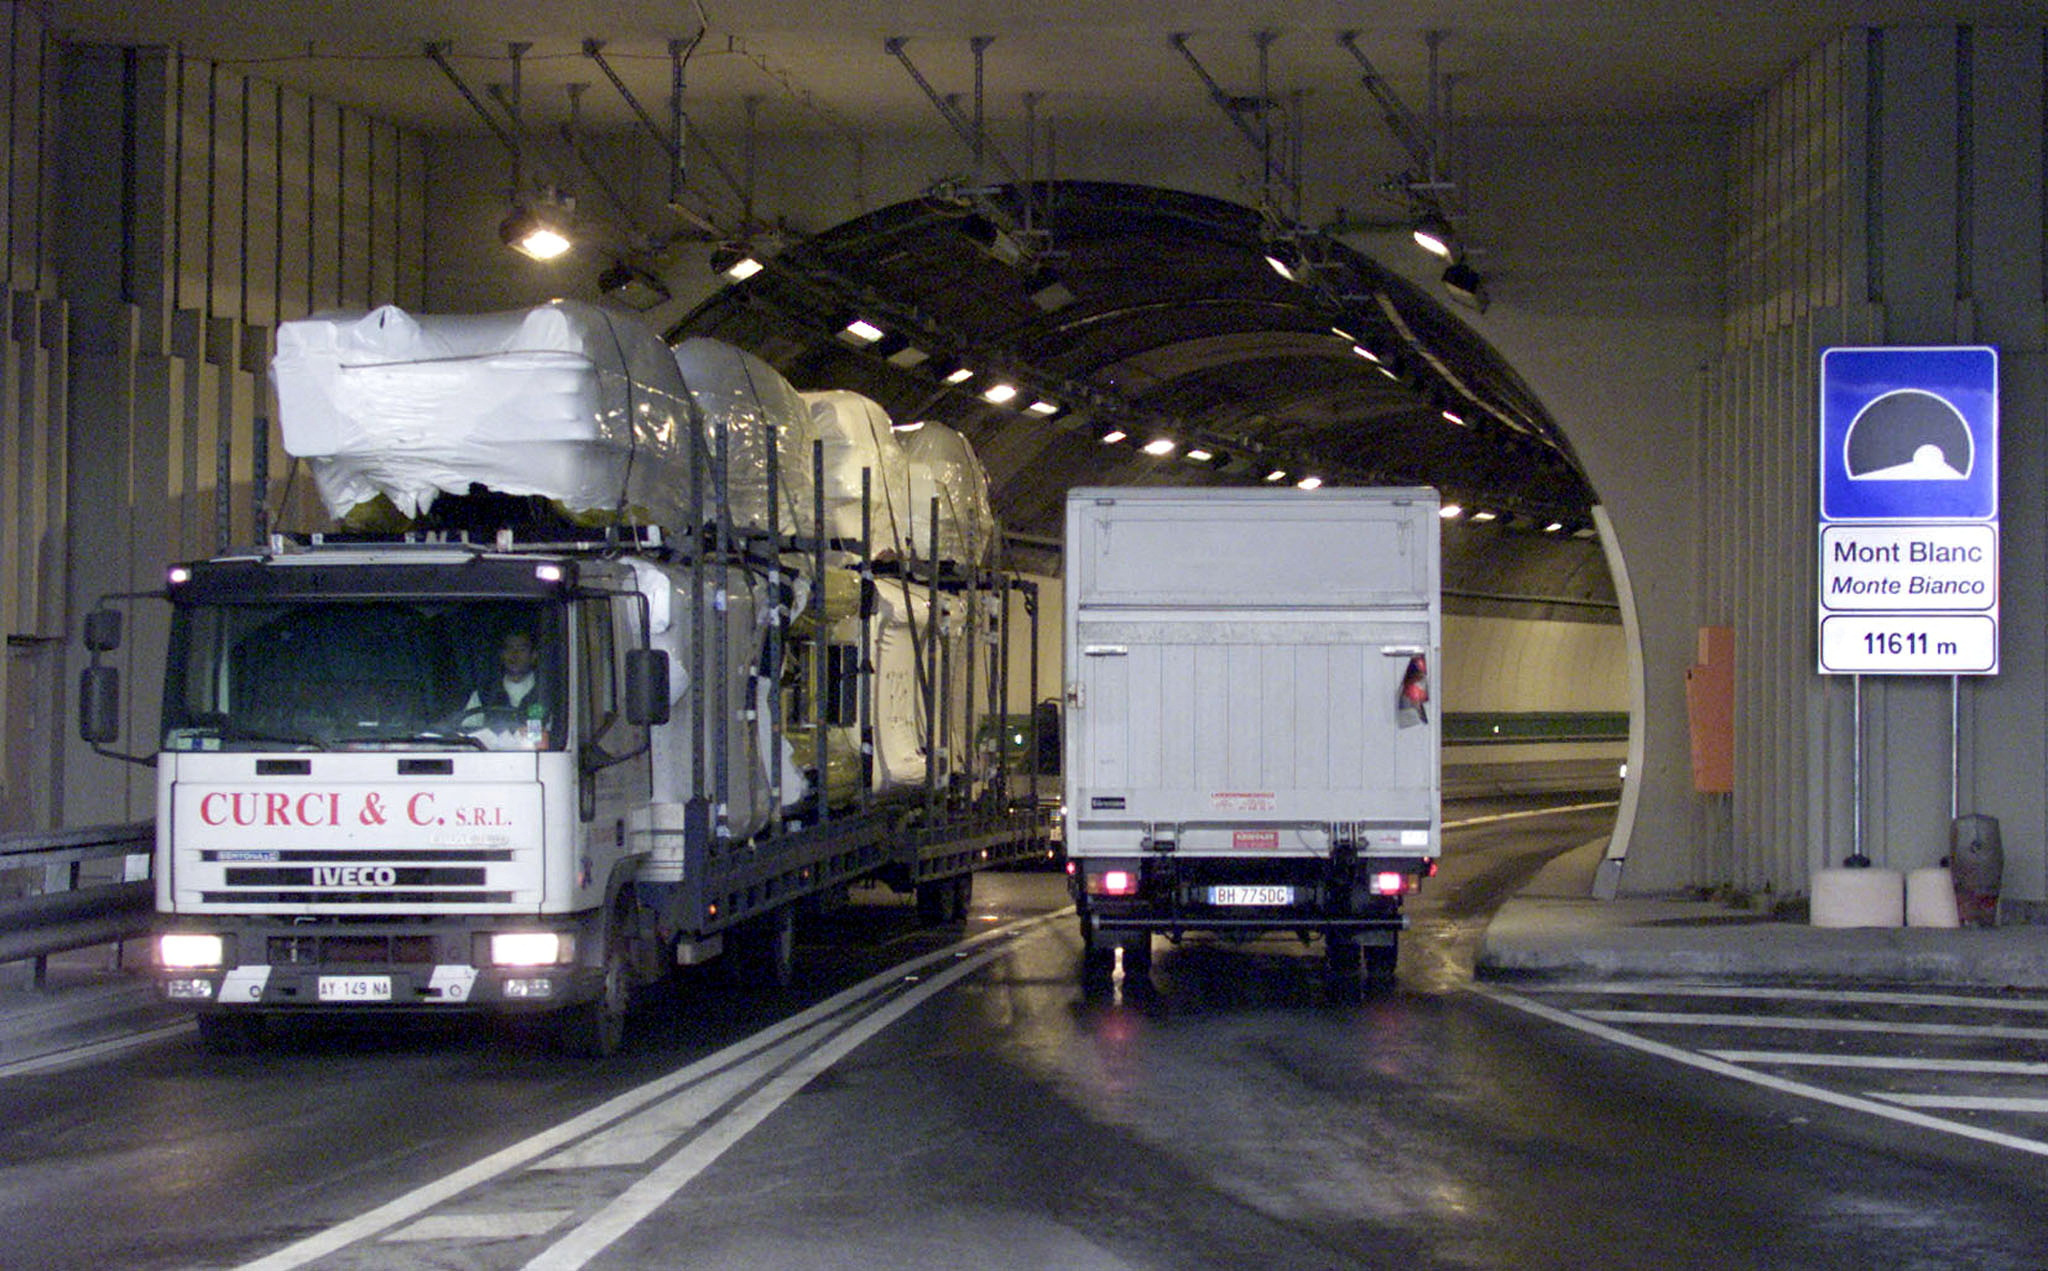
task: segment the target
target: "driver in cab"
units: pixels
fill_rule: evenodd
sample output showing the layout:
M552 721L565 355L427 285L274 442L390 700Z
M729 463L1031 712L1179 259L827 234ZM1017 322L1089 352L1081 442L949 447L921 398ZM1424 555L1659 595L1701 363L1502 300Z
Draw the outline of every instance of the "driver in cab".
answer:
M472 692L463 710L462 728L478 734L492 749L545 749L550 715L541 685L536 644L530 631L516 627L503 635L497 652L499 675Z

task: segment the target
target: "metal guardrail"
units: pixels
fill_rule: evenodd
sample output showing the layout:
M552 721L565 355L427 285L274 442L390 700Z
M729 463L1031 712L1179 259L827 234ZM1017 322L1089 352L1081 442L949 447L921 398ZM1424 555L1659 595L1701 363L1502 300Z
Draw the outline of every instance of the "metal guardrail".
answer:
M151 854L155 825L148 821L120 825L0 835L0 936L0 963L34 959L36 985L43 984L48 955L66 950L116 942L148 933L155 899L151 880L91 879L88 862Z

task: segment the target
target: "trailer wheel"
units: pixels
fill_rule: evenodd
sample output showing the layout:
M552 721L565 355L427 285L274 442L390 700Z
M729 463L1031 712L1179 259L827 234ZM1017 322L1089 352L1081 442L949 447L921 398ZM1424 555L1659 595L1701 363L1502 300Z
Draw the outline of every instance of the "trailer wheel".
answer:
M558 1039L562 1049L571 1054L591 1058L607 1057L617 1052L623 1042L626 1018L630 1004L632 985L629 956L621 923L615 918L608 926L604 955L601 991L595 1000L566 1008L561 1012L558 1022Z
M217 1012L202 1012L196 1018L197 1031L203 1046L213 1054L247 1054L262 1048L266 1035L265 1020L261 1015Z
M942 925L960 920L963 912L963 891L958 885L958 879L947 878L919 883L916 887L916 903L920 925L931 926Z
M725 958L730 984L741 990L762 988L787 989L795 982L795 904L788 904L744 922L727 935L729 950Z

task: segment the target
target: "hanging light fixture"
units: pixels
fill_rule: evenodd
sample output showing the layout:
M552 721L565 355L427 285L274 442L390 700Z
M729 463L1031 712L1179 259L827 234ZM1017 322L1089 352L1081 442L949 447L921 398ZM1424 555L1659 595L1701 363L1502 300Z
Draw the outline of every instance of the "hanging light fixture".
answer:
M531 205L516 206L500 225L501 239L507 246L536 261L549 261L564 255L574 247L574 240L568 214L570 209L552 200L544 200Z
M1430 211L1418 218L1412 229L1412 236L1417 245L1434 255L1447 261L1455 260L1459 254L1456 236L1448 222L1440 215Z

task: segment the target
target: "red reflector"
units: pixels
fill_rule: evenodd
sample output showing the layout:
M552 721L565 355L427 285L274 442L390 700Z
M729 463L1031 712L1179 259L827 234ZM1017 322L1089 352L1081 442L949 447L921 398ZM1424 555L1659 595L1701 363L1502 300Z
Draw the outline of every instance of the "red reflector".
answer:
M1137 877L1128 871L1115 870L1106 872L1103 876L1103 890L1106 895L1125 895L1134 894L1137 889Z
M1379 872L1372 876L1371 889L1374 894L1383 895L1399 895L1406 889L1406 876L1397 872Z

